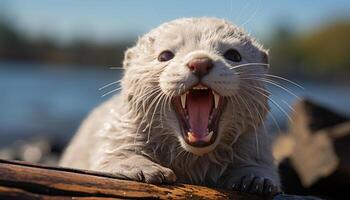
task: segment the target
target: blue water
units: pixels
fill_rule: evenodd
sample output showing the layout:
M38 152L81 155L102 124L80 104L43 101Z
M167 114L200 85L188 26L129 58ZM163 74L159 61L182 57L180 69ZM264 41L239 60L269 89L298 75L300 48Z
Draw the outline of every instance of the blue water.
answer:
M106 92L116 88L116 85L112 86L105 90L101 91L98 90L101 86L119 79L121 76L121 70L112 70L107 67L99 69L74 69L62 67L53 69L43 65L38 65L32 66L27 64L0 63L0 90L1 94L0 103L0 134L2 139L0 145L5 144L19 138L24 138L34 135L48 135L60 141L65 142L76 131L81 121L88 113L95 106L106 100L109 96L102 98L101 96ZM302 97L305 96L332 108L335 110L350 116L350 87L319 81L305 81L295 80L306 89L301 89L282 81L279 83L283 84L297 95ZM287 113L292 112L287 104L292 105L297 98L276 87L271 86L272 97L281 107ZM284 113L280 111L271 103L272 114L276 120L283 124L287 118Z
M75 70L62 68L58 69L49 69L45 66L16 65L7 63L0 63L0 90L1 94L0 103L0 135L4 136L0 141L0 145L18 138L34 135L49 135L63 141L72 134L78 127L81 121L93 107L99 104L108 98L108 96L101 98L105 91L100 91L97 89L106 84L114 81L120 79L120 72L106 68L101 70L91 69L77 69ZM107 88L111 90L113 87Z

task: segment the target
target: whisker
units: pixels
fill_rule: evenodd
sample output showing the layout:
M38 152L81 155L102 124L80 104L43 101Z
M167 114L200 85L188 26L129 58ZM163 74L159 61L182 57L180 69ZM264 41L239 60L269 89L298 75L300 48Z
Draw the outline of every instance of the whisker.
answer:
M256 130L254 133L255 137L256 151L256 155L258 159L260 158L259 143L257 132Z
M238 72L237 74L249 75L254 76L265 76L274 78L282 80L287 82L291 84L304 90L305 88L299 84L286 78L279 76L271 74L252 74L244 72ZM255 65L258 66L270 66L270 64L264 63L244 63L246 64L237 65L229 68L229 69L233 69L245 66Z
M141 120L136 130L135 136L134 139L134 145L136 142L136 140L139 134L140 129L142 125L145 121L144 122L145 116L146 115L144 115ZM155 92L156 94L157 90L158 89L153 89L155 90L150 90L152 91L147 94L152 93L149 97L145 100L143 101L148 101L148 99L152 97ZM132 105L136 106L137 110L135 111L138 112L143 108L143 106L139 106L139 108L135 103ZM148 93L145 94L141 96L144 96ZM143 130L142 132L144 132ZM146 114L146 111L145 112ZM146 127L147 129L147 126Z
M260 78L262 79L256 78L257 79L251 78L240 78L238 79L251 80L261 81L267 83L268 83L277 87L292 95L298 99L299 100L301 100L301 97L300 97L288 89L282 86L277 82L272 80L266 79Z
M293 120L291 118L282 107L271 98L265 94L261 92L260 91L253 88L253 89L267 98L283 113L289 120L289 121L293 122Z
M245 107L249 113L249 114L253 121L253 115L250 109L249 108L249 104L244 100L245 99L240 96L242 95L238 95L236 96L240 98L238 99L242 99L241 100L245 106ZM258 131L257 130L255 126L254 124L253 127L254 131Z
M254 19L254 16L255 18L261 6L261 0L257 0L256 7L252 14L245 22L240 25L240 26L244 27L246 24L250 23L250 21Z
M233 106L234 108L234 105L239 105L239 103L235 95L232 95L232 97L227 98L231 101L231 103ZM235 101L235 104L232 98L233 97L234 97ZM243 123L244 123L244 122L243 121Z
M181 149L180 148L180 152L179 150L178 152L174 160L175 160L183 153L185 153L185 151Z
M237 105L239 105L239 102L237 98L236 99L236 95L233 95L234 98ZM233 102L232 99L231 101Z
M282 99L281 101L286 105L290 108L289 109L293 111L294 112L296 112L294 108L288 103L284 100Z
M135 99L139 99L133 102L133 106L136 107L136 112L138 113L142 108L144 113L145 111L146 113L146 109L143 109L146 107L145 104L148 100L148 99L152 98L154 94L155 94L161 90L160 88L156 88L156 89L151 90L147 92L141 96L136 96L139 97ZM142 104L140 107L139 104L142 103ZM147 96L149 97L146 97Z
M151 102L155 101L155 100L158 102L156 104L154 110L151 117L150 126L148 132L147 140L146 143L149 143L150 139L150 134L152 127L154 116L160 101L161 100L163 95L164 95L163 93L159 93L156 98ZM152 104L154 103L150 103Z
M270 110L266 107L268 106L266 105L262 102L260 101L262 100L257 99L254 94L248 93L250 92L254 92L249 90L251 89L248 89L247 91L249 96L256 102L261 106L267 111L268 111ZM270 115L279 132L281 132L281 129L277 121L272 112L269 112ZM259 88L258 87L256 88L261 89L263 88ZM264 92L266 91L265 89Z
M277 82L272 80L266 79L261 79L264 80L266 82L271 84L282 89L283 90L297 98L299 100L301 100L301 97L300 97L290 90L288 88L284 87Z
M110 67L108 68L114 70L115 69L120 70L124 70L124 68L122 67Z
M123 88L121 87L118 88L113 90L106 93L101 96L101 98L102 98L106 96L119 90Z
M258 87L256 85L252 85L248 83L247 84L249 85L253 88L257 89L269 96L272 95L271 92L264 88Z
M255 124L253 122L253 127L255 136L256 148L256 154L259 159L259 153L260 155L259 148L259 144L257 134L257 128ZM244 105L245 104L252 119L253 121L253 115L250 109L249 110L249 106L247 102L248 101L243 100L245 99L241 97L240 98L244 103L245 101ZM255 108L256 108L254 104L252 104ZM261 114L258 111L259 115ZM263 124L263 121L262 122Z
M260 154L259 149L259 145L257 135L257 129L255 125L253 125L254 130L256 139L256 152L258 159ZM234 97L237 104L239 105L238 101L235 94L234 96L233 94L233 98ZM232 104L234 105L232 98L231 97L229 98ZM252 118L252 114L249 110L251 116Z
M260 101L263 101L258 99L254 96L256 95L249 92L254 92L249 89L251 88L247 88L247 90L246 91L249 96L256 102L264 109L265 109L268 113L269 109L263 102ZM281 129L278 124L276 119L271 112L270 112L272 119L274 122L279 131L282 132L280 131ZM258 88L261 89L263 88Z
M241 67L254 65L259 66L270 66L270 64L264 63L244 63L246 64L242 64L231 67L228 69L235 69Z
M168 106L168 110L171 110L172 98L173 98L172 94L168 95L167 96L166 105L164 105L164 112Z
M171 104L171 100L172 100L170 96L171 95L167 95L166 100L166 104L164 106L164 112L166 109L167 105L170 105Z
M168 107L169 110L171 110L171 100L173 99L173 95L174 96L176 91L173 91L170 95Z
M99 88L98 90L102 90L110 86L118 83L122 81L120 80L116 81L115 81L107 84Z
M160 112L160 116L161 128L163 129L164 128L163 123L163 114L165 116L164 110L163 110L165 102L167 96L164 94L164 99L163 97L161 101Z
M146 116L147 118L148 114L152 108L153 105L157 99L160 94L161 96L161 93L159 93L152 101L149 106L147 110L143 113L143 118L142 116L141 122L136 132L138 133L139 129L141 125L144 121L144 120ZM156 93L159 92L160 88L157 88L153 90L152 94L148 97L147 96L146 100L142 100L143 105L144 105L144 103ZM151 124L148 124L142 132L145 132L147 128ZM145 106L141 106L144 107L145 107ZM145 96L144 94L143 96ZM139 97L138 99L140 99Z
M255 104L256 103L252 103L252 107L253 106L261 121L262 123L262 127L263 125L265 132L266 130L266 126L265 128L264 120L260 112L260 111ZM246 94L255 102L257 101L257 98L252 96L247 90ZM262 107L262 109L266 109L267 108L263 108L267 106L264 105L264 107ZM265 110L268 111L268 110L269 109Z
M263 74L265 75L257 74L247 74L245 75L260 76L265 76L274 78L282 80L287 82L299 88L304 90L305 88L299 84L286 78L279 76L271 74Z

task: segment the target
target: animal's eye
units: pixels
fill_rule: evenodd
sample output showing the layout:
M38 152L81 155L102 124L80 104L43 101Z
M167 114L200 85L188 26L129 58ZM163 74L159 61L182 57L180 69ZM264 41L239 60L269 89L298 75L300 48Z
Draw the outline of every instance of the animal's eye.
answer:
M158 59L160 62L164 62L170 60L174 57L174 55L171 51L167 50L166 50L162 52L161 52L158 57Z
M230 50L227 50L224 54L225 59L229 60L233 62L239 62L243 59L242 58L240 54L237 50L233 49L228 49Z

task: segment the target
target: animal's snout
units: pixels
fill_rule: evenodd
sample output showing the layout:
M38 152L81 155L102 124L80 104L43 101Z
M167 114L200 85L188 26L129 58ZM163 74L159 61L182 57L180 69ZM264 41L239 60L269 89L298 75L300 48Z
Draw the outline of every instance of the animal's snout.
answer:
M191 60L187 63L187 66L193 74L200 78L209 73L209 72L213 67L213 62L210 58L206 57L202 57L200 58L195 58Z

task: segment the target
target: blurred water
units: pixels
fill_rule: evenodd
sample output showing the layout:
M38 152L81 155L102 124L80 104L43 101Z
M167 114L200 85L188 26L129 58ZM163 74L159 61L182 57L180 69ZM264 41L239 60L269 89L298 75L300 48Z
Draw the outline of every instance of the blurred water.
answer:
M67 137L74 133L82 119L85 117L92 108L107 99L109 97L100 97L105 92L97 90L102 86L119 79L120 73L118 70L112 70L107 67L101 70L91 69L71 69L65 68L53 69L49 69L44 65L32 66L7 63L0 63L0 90L1 94L0 103L0 135L4 136L0 141L0 145L17 138L35 134L45 135L48 134L61 141L65 141ZM109 87L110 90L114 87Z
M34 135L48 135L64 143L77 129L81 121L87 114L94 107L107 99L108 97L101 98L102 94L115 88L116 86L110 87L105 91L98 91L101 86L119 79L121 75L121 70L101 69L74 69L62 67L53 69L43 65L30 66L27 64L0 63L0 90L1 94L0 103L0 134L1 136L0 145L3 145L16 139ZM350 115L350 89L349 87L318 81L300 81L296 81L306 89L302 90L284 81L279 82L299 96L306 96L310 98L345 114ZM278 103L285 112L290 113L290 109L287 104L293 104L296 98L277 87L271 86L272 97L276 103ZM284 113L280 111L271 103L272 110L272 114L276 120L280 122L282 127L286 117Z
M290 116L294 112L291 107L299 98L307 98L312 100L319 104L327 107L332 110L344 115L350 116L350 85L344 85L333 83L329 81L303 80L292 80L297 84L302 86L304 88L300 88L294 85L282 80L278 81L280 85L284 86L288 91L282 89L272 84L268 84L269 91L273 94L271 96L272 100L270 103L271 111L269 115L269 122L273 124L272 126L276 128L275 124L270 116L273 116L283 130L287 124L288 118L286 113ZM280 107L276 106L277 103ZM275 103L271 102L274 101Z

